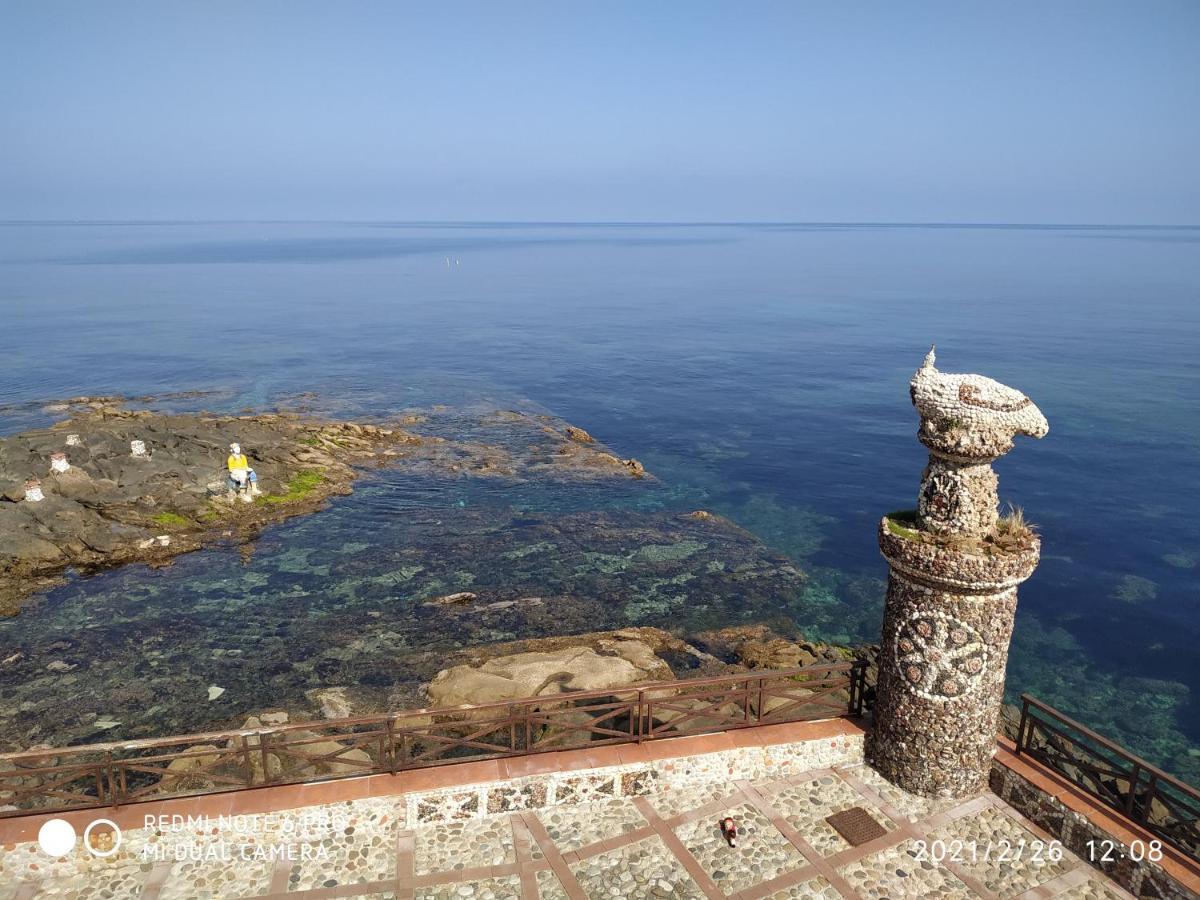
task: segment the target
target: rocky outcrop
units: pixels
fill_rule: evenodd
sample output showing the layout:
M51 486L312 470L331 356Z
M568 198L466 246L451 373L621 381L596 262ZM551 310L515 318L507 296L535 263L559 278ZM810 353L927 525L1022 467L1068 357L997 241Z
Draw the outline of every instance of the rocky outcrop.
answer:
M676 724L687 730L726 727L730 721L740 721L744 711L739 701L714 707L712 699L703 689L693 697L688 685L689 676L728 674L757 669L770 670L845 661L856 657L856 650L832 645L788 641L762 625L724 629L697 636L696 642L722 653L728 662L656 628L639 628L522 643L550 645L546 648L506 653L495 647L487 657L441 670L426 689L432 707L439 710L537 697L547 701L537 709L549 718L531 737L537 746L577 744L582 729L598 715L587 706L599 701L602 713L608 709L600 700L574 703L572 694L612 690L617 701L621 689L651 682L676 682L680 687L658 688L652 695L655 702L647 727ZM768 696L762 699L763 716L782 708L796 709L795 699L805 696L805 689L797 684L788 697ZM473 723L498 714L492 710L436 718L443 727L459 722ZM601 720L602 727L623 730L630 727L627 716ZM751 699L752 714L758 714L758 699ZM474 725L462 725L464 733Z
M364 467L387 465L420 474L572 479L644 477L640 464L614 456L579 429L546 417L514 412L486 415L433 411L425 415L408 414L391 424L318 421L280 412L238 416L174 415L125 408L116 398L81 398L51 409L69 416L55 426L0 439L0 614L13 612L27 594L53 583L68 567L86 571L137 561L158 564L217 540L253 537L262 526L321 508L333 496L347 493ZM225 487L224 461L233 441L244 447L263 494L250 503L235 502Z
M505 725L496 733L501 742L513 740L542 748L574 745L587 740L588 728L597 727L628 733L633 724L627 711L606 704L606 696L575 699L577 695L632 687L638 684L673 680L672 669L655 652L651 644L634 633L613 632L575 637L574 642L548 649L495 655L481 662L462 664L440 671L425 688L432 707L439 710L532 698L546 698L535 710L543 718L518 734ZM500 711L483 709L456 714L435 714L434 721L444 735L477 734L481 722L504 717L503 706ZM621 703L616 692L611 699ZM435 747L426 752L441 752Z
M500 702L508 700L626 687L641 682L668 680L674 677L670 668L645 642L631 639L614 639L606 642L601 654L590 646L577 646L541 652L529 652L496 657L478 665L460 665L441 671L426 688L433 708L444 708Z
M595 439L584 429L573 426L568 426L565 430L568 437L580 443L589 444L594 443Z
M694 638L697 644L722 659L730 660L733 668L746 668L752 671L775 671L816 666L826 663L837 663L863 658L868 664L867 680L869 693L873 695L874 675L873 668L877 649L866 645L854 647L811 641L803 638L791 639L781 636L767 624L742 625L701 633ZM762 703L763 716L787 706L791 701L781 697L766 697ZM758 701L752 699L752 712L758 713ZM803 688L793 692L797 697L803 694ZM848 700L849 696L847 691L843 696Z
M817 665L824 662L840 662L860 657L868 658L870 648L857 648L808 640L804 638L791 639L784 637L767 625L756 624L730 627L701 633L695 636L694 642L714 655L753 670L777 670Z
M485 644L464 648L452 661L457 665L467 665L478 668L490 660L526 653L549 653L588 647L601 656L621 655L657 678L668 680L689 673L703 676L721 674L738 670L736 666L730 666L694 645L661 628L645 626L603 631ZM527 597L524 602L541 599Z

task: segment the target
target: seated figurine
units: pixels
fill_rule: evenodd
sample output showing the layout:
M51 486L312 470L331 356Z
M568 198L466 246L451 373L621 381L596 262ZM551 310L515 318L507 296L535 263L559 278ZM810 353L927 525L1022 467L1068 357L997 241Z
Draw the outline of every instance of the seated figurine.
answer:
M243 502L252 502L253 496L261 494L257 481L256 472L250 467L247 456L242 453L239 443L231 443L230 448L230 454L227 459L227 468L228 472L227 483L231 498L240 495Z

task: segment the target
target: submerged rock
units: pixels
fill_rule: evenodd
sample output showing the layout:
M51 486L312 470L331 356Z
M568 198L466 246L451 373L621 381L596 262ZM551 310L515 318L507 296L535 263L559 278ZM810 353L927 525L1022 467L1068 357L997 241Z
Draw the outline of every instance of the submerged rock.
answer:
M351 716L353 711L351 703L347 696L347 687L329 687L310 690L306 692L307 699L319 710L321 717L328 719L345 718Z
M436 597L426 602L422 605L430 607L462 605L468 604L477 599L477 594L465 591Z

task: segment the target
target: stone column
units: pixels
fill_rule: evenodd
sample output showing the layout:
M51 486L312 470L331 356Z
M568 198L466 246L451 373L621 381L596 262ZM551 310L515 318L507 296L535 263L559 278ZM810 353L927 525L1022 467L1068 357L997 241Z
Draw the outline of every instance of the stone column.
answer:
M884 517L879 528L879 545L890 569L882 638L874 726L868 742L868 758L882 775L909 792L932 797L967 797L983 790L994 751L1019 584L1032 574L1039 560L1040 540L1016 517L998 520L997 480L990 464L1011 449L1015 434L1043 437L1049 428L1037 407L1021 393L982 376L940 373L932 349L910 384L913 403L922 418L918 437L930 451L915 511Z

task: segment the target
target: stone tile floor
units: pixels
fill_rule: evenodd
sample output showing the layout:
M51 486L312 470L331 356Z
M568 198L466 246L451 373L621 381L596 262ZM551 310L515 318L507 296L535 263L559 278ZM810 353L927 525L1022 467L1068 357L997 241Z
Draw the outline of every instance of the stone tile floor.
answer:
M772 781L740 781L679 787L649 796L611 798L404 830L397 811L404 798L385 797L314 807L332 827L288 836L309 853L304 858L143 860L141 849L164 837L133 832L124 851L73 876L0 885L0 900L29 900L42 897L107 898L323 898L346 897L408 900L640 898L739 898L745 900L946 898L1113 900L1130 896L1056 843L992 794L961 802L935 802L907 795L861 764L849 764ZM854 848L825 823L826 816L853 806L862 806L886 829L886 835ZM737 848L727 847L716 824L725 815L735 816L741 830ZM187 836L194 847L206 848L216 840L212 830L195 830ZM254 838L262 848L285 836L274 833Z

